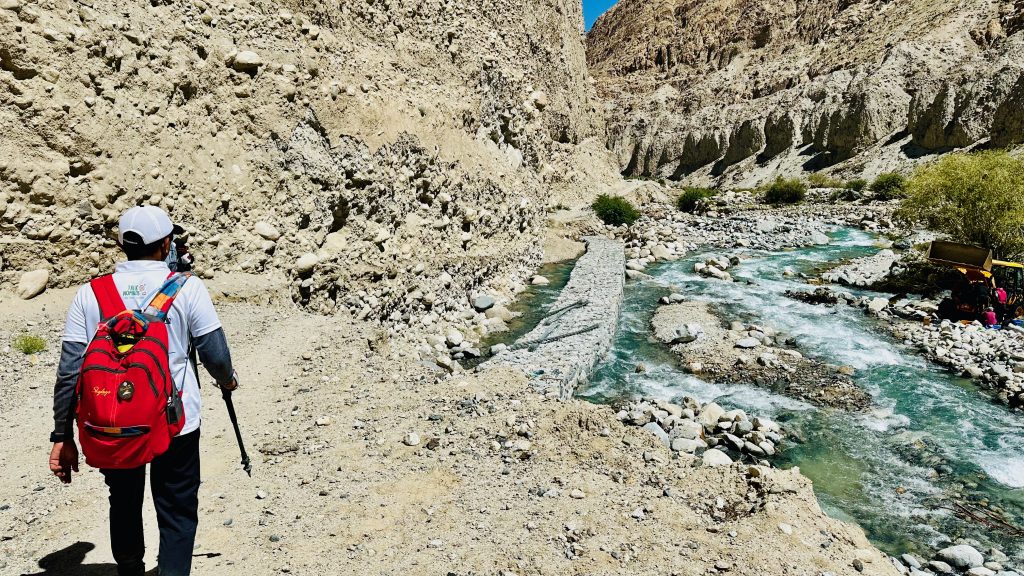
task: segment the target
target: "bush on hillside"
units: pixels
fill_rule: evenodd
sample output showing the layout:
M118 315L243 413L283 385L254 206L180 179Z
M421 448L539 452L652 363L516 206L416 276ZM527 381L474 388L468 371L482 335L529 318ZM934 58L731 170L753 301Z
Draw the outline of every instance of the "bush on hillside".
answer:
M677 206L680 211L692 214L697 207L701 200L707 199L712 197L717 193L713 189L694 187L687 187L677 200Z
M813 172L807 178L808 184L814 188L841 188L843 183L821 172Z
M844 188L856 192L862 192L868 186L868 182L865 179L860 178L854 179L848 181L844 184Z
M935 230L948 234L953 240L982 246L992 249L998 258L1014 260L1024 258L1024 159L1014 158L1002 151L950 154L933 164L919 168L907 183L906 198L896 215L906 223L922 223Z
M805 184L798 179L785 179L779 176L768 188L765 193L764 201L769 204L794 204L805 200L807 188Z
M639 211L627 200L620 196L610 196L602 193L593 203L592 207L600 220L606 224L615 226L624 225L630 225L640 217Z
M905 197L906 187L906 178L899 174L895 173L882 173L871 183L871 190L879 200L891 200Z

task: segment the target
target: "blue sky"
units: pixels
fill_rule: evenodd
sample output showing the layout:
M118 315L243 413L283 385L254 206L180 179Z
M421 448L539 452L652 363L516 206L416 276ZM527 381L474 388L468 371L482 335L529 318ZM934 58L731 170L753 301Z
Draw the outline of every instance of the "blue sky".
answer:
M602 14L615 4L617 0L582 0L584 16L587 30L591 28L595 20Z

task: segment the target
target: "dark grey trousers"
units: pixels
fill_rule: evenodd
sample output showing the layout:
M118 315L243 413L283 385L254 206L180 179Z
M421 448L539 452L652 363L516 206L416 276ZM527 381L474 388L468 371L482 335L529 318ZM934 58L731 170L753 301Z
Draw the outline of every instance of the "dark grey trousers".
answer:
M150 465L150 485L156 511L160 536L158 562L159 576L189 576L191 569L192 554L198 522L198 491L200 483L199 430L174 438L167 452L156 458ZM145 548L142 511L145 488L146 466L125 470L101 470L110 492L110 532L112 552L118 567L118 576L141 576L145 573L144 560Z

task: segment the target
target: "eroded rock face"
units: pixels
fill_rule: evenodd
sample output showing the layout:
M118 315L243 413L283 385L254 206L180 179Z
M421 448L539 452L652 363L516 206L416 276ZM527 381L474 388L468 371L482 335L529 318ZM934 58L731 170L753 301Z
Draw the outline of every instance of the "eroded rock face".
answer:
M1013 98L1024 63L1024 35L1019 1L969 2L953 8L924 0L848 0L843 2L764 0L694 2L690 0L623 0L599 20L587 37L588 59L600 93L615 103L607 108L608 141L626 175L754 184L783 172L829 170L848 176L906 168L933 154L976 145L997 145L1024 140Z
M494 277L523 277L541 258L536 241L540 203L522 201L523 196L540 190L509 190L490 178L465 172L457 164L443 161L426 151L416 138L407 134L371 153L363 143L349 136L330 140L312 113L269 155L280 172L290 174L275 199L279 227L295 230L292 237L279 241L273 255L267 255L266 265L305 259L313 263L293 266L292 298L301 305L327 314L344 308L358 317L389 323L407 322L428 312L460 309L467 294ZM321 191L313 197L303 192L312 189Z
M991 144L996 147L1004 147L1024 143L1024 74L1022 74L1009 92L1007 97L994 112Z
M567 197L583 202L603 190L592 178L596 170L616 177L612 162L593 141L604 132L585 64L580 4L568 0L522 1L362 0L328 3L299 0L254 0L237 5L188 0L97 0L86 4L60 1L0 10L0 213L1 288L14 289L22 272L45 267L55 288L107 271L120 256L115 244L117 218L126 208L145 203L164 207L190 232L189 245L201 276L238 272L289 277L295 300L318 311L347 310L396 325L413 320L409 312L431 308L441 315L471 286L520 280L538 259L538 215Z

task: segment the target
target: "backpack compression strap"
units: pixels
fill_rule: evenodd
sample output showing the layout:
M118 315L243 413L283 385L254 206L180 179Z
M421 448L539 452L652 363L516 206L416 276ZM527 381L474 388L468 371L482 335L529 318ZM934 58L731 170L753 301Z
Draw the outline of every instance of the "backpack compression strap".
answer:
M119 294L113 279L113 275L106 275L93 279L90 284L99 305L100 315L103 320L109 319L127 309Z
M155 319L162 322L166 320L166 316L172 305L174 300L187 280L193 275L186 272L184 273L172 274L165 282L143 311L144 316Z

